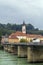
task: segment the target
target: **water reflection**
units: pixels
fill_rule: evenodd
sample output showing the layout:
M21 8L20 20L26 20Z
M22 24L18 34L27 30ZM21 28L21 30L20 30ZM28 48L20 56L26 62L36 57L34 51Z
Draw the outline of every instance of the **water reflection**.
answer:
M4 51L0 50L0 65L43 65L43 63L36 63L38 64L31 63L27 63L27 59L25 58L18 58L17 55L14 55Z

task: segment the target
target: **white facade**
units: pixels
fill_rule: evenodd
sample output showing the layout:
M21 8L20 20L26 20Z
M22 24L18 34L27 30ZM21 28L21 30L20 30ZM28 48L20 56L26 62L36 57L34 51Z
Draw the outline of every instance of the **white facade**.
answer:
M22 33L26 33L26 26L24 24L22 27Z
M31 42L40 42L40 39L36 39Z
M19 40L24 39L26 39L26 36L17 36L17 37Z

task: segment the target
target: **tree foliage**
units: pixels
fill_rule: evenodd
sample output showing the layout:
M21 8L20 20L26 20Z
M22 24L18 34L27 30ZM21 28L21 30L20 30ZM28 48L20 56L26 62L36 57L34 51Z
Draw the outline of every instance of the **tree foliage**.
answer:
M9 35L10 34L13 32L20 31L22 30L22 24L9 24L11 23L5 24L1 24L0 22L0 36L7 34ZM43 30L38 30L40 29L36 28L31 24L26 24L26 29L27 33L32 34L39 34L43 35Z
M21 39L20 42L29 42L25 39Z

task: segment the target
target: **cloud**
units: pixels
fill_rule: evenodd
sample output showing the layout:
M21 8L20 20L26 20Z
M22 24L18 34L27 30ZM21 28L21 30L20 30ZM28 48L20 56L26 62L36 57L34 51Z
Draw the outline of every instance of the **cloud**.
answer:
M42 29L43 29L43 0L0 0L0 23L2 20L2 23L9 23L7 22L14 23L22 23L23 19L24 21L25 19L26 23L30 23L34 25L34 26L39 28ZM39 24L40 22L40 26Z

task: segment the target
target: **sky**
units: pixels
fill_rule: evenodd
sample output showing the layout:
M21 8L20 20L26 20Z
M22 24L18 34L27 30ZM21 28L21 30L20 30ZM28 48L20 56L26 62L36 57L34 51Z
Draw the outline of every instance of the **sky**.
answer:
M9 23L14 24L14 23L18 24L22 24L23 22L24 20L25 22L25 23L29 24L29 23L33 25L35 27L41 29L43 29L43 0L0 0L0 23L4 24Z

